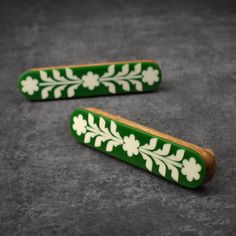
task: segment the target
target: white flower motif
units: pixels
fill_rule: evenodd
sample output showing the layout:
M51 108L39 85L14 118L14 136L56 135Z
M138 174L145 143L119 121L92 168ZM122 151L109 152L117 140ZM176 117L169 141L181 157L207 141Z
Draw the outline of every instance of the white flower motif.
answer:
M93 74L91 71L87 73L87 75L82 76L83 84L83 86L89 88L87 89L92 90L96 87L99 86L99 82L98 80L99 76L97 74Z
M122 145L124 151L127 151L128 156L131 157L134 155L137 155L139 152L138 147L139 149L140 142L137 140L136 140L134 135L132 133L129 137L127 136L124 137L124 142L123 147Z
M83 119L83 117L80 113L80 115L77 116L79 117L74 117L73 120L74 123L72 127L74 131L75 130L77 134L77 135L81 136L79 135L86 133L86 131L87 121Z
M194 180L198 180L200 179L200 175L199 173L201 170L201 166L197 163L196 162L195 158L192 157L188 160L183 160L183 166L181 170L181 171L184 176L185 174L187 179L190 183L191 182Z
M154 70L153 68L149 66L150 67L146 68L148 69L142 72L143 78L142 77L143 82L145 82L149 85L153 85L154 83L159 81L159 77L158 76L159 72L158 70Z
M38 80L36 79L31 78L33 77L28 76L25 80L21 81L21 83L22 87L23 85L22 90L24 93L28 93L29 95L33 95L34 93L35 92L39 90L38 84Z

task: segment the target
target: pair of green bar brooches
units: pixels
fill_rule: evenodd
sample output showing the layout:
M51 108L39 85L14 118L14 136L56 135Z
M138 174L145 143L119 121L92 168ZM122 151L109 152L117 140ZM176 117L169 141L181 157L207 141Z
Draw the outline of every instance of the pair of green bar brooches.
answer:
M71 114L70 124L71 132L78 141L96 149L119 159L163 177L180 185L191 188L195 188L200 186L207 182L213 177L215 169L215 157L213 153L210 149L200 147L155 130L125 119L94 108L77 109ZM60 99L78 97L103 95L133 93L151 91L158 87L162 79L162 74L158 65L154 61L146 60L141 61L131 61L101 64L69 66L33 69L26 72L22 75L19 81L19 88L23 95L30 100L41 100Z

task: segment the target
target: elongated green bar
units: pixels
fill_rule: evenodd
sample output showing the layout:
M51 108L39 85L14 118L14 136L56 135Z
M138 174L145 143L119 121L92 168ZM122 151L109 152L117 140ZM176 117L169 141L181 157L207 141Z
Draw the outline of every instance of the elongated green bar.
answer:
M128 93L144 92L153 90L159 86L162 78L162 74L160 69L156 62L147 60L142 61L122 62L113 63L88 65L67 66L61 67L34 69L28 71L22 74L19 81L19 89L22 93L25 96L30 100L39 100L60 99L76 97L106 95Z
M70 123L70 128L73 135L78 141L98 150L106 153L121 160L148 171L156 175L161 176L180 185L191 188L195 188L201 186L204 182L206 178L206 164L204 158L195 150L166 139L150 132L145 131L133 123L123 122L121 118L116 119L114 115L108 116L104 113L96 112L99 109L90 108L85 109L79 109L74 111L71 116Z

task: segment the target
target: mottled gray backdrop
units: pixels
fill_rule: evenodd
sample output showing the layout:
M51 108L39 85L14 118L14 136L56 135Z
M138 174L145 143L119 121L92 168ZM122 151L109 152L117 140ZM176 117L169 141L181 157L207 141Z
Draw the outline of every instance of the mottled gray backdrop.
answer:
M126 1L88 1L22 1L0 1L0 7L0 235L154 235L233 235L236 231L236 178L235 125L236 111L235 107L236 51L236 7L234 1L169 1ZM185 189L77 143L71 136L68 126L70 113L77 107L97 107L205 147L213 148L217 156L217 172L212 182L197 191ZM160 63L164 76L160 89L152 93L75 99L45 102L30 102L20 95L17 88L18 76L27 69L34 67L122 60L153 59Z

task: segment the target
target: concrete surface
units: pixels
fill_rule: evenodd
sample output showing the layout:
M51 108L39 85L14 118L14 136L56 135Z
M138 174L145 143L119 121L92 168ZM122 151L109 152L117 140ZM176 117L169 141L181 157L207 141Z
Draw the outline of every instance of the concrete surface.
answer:
M9 0L0 2L0 124L0 235L222 235L236 235L236 189L235 122L236 112L235 108L236 22L236 9L234 1L143 1L15 1ZM194 191L182 188L81 145L72 138L68 128L69 115L75 108L94 106L125 117L205 147L213 148L218 158L216 175L212 182L200 189ZM45 102L29 102L17 91L17 81L20 74L29 68L45 66L147 58L154 59L160 62L164 75L163 83L158 91L146 94L87 98Z

